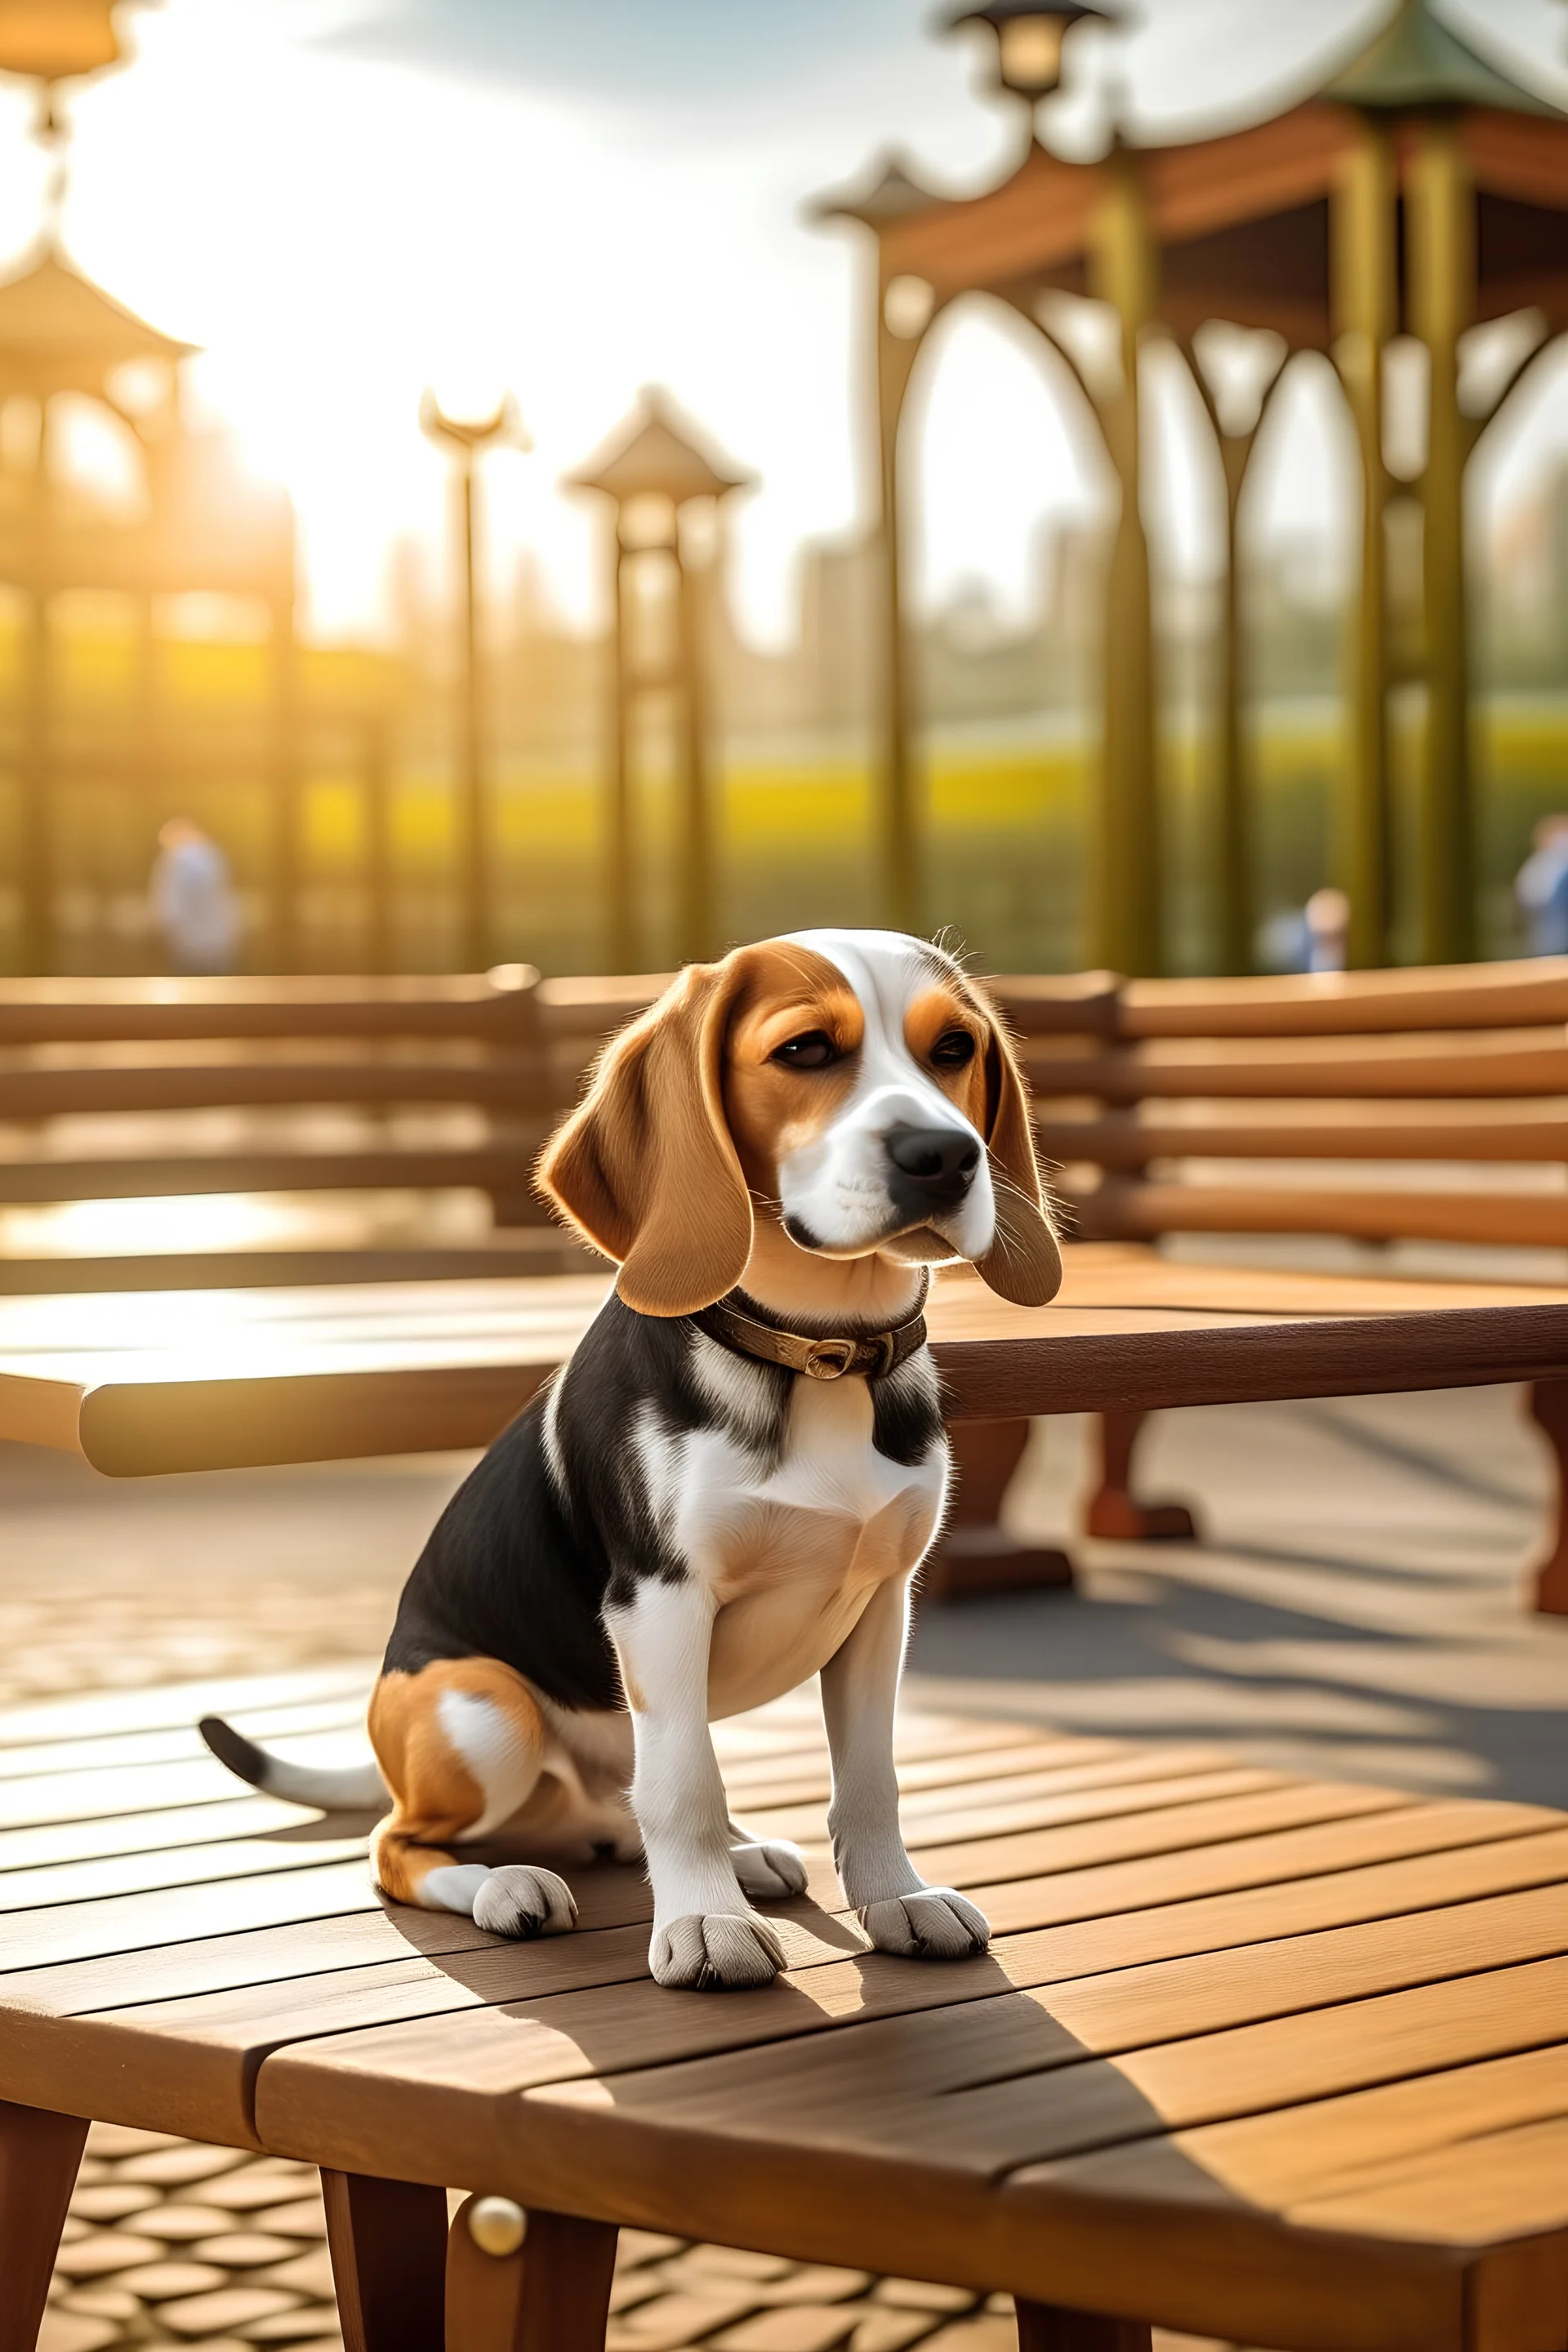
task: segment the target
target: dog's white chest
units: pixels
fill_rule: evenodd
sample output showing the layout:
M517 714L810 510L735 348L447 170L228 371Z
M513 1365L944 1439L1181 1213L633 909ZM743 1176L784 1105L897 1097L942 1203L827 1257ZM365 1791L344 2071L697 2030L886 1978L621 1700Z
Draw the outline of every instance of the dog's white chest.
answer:
M794 1390L784 1457L773 1472L759 1475L755 1455L721 1431L696 1432L666 1447L653 1486L676 1546L713 1591L719 1604L710 1654L710 1713L717 1717L761 1703L808 1679L840 1647L879 1582L906 1573L922 1556L938 1523L945 1485L946 1450L939 1445L917 1466L896 1464L875 1451L871 1396L861 1379L820 1385L801 1380Z

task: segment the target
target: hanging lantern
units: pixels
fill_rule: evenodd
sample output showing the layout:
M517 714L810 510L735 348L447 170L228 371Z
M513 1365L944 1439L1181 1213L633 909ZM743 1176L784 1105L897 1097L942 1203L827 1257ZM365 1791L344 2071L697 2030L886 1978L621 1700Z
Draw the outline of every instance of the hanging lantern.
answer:
M84 75L118 62L122 53L113 22L114 0L0 0L0 71L49 82Z

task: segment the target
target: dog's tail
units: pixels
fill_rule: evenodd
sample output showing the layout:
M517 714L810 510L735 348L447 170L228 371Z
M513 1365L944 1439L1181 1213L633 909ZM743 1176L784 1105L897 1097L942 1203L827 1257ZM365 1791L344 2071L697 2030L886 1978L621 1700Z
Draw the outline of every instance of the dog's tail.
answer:
M326 1811L376 1808L389 1801L389 1791L374 1762L338 1769L300 1764L274 1756L221 1718L210 1716L201 1718L197 1728L211 1752L243 1781L285 1801Z

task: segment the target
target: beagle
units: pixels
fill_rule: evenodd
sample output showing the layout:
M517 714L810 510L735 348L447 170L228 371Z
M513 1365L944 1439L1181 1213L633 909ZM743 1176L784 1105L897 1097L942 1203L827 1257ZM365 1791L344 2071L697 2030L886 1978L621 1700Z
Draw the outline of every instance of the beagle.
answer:
M1055 1295L1062 1262L1036 1166L1025 1089L1005 1034L983 995L945 951L896 932L816 930L752 945L683 971L659 1002L612 1041L541 1161L540 1188L574 1227L620 1265L615 1290L564 1370L494 1444L446 1508L405 1589L368 1720L380 1775L318 1773L270 1757L219 1720L202 1726L214 1752L253 1785L310 1804L393 1800L372 1846L375 1882L394 1900L462 1913L505 1937L564 1932L576 1916L566 1882L542 1860L645 1854L654 1898L651 1973L667 1987L755 1987L784 1966L779 1937L755 1905L804 1891L805 1866L793 1845L753 1839L730 1817L708 1725L819 1676L832 1760L831 1843L843 1892L876 1948L922 1958L962 1958L984 1949L989 1925L964 1895L921 1881L901 1841L891 1742L911 1580L942 1517L949 1460L922 1314L931 1265L965 1259L1005 1298L1033 1306ZM461 1853L503 1826L541 1860L491 1867Z

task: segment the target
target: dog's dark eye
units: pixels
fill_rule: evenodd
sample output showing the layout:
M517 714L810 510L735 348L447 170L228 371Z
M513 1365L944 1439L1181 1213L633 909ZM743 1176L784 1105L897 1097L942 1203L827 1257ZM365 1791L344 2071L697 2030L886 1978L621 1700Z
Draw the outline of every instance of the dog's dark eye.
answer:
M958 1068L965 1066L973 1058L975 1048L973 1037L966 1030L955 1028L940 1036L931 1050L931 1059L933 1065L941 1068Z
M818 1030L790 1039L774 1050L770 1059L795 1069L814 1069L826 1066L839 1058L836 1046L827 1033Z

